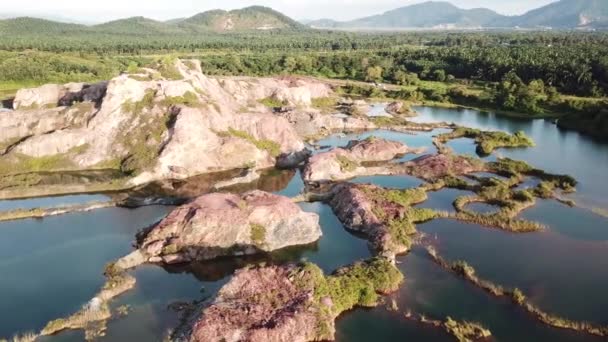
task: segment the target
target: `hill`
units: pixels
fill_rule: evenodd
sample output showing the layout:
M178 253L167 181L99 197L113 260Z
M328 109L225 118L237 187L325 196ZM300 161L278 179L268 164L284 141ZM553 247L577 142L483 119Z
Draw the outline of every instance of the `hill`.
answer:
M588 28L608 26L608 1L604 0L562 0L531 11L521 16L514 17L511 21L509 26L532 27L537 27L541 26L557 28Z
M209 32L224 32L266 30L291 30L302 29L306 27L281 13L270 8L259 6L253 6L242 9L229 11L217 10L209 11L186 18L174 19L162 22L142 17L133 17L91 26L72 24L28 17L0 20L0 34L13 35L37 34L42 35L49 34L53 35L75 33L104 33L122 35L164 35L171 34L176 35Z
M256 30L289 29L301 29L303 26L292 19L270 8L259 6L253 6L242 9L229 11L217 10L204 12L177 22L172 23L184 31L195 32L213 31L220 32Z
M431 1L399 8L381 14L344 22L339 22L328 19L323 19L309 22L309 26L317 28L368 29L395 29L418 28L472 28L476 27L489 28L544 28L548 27L560 29L595 28L608 28L608 0L561 0L517 16L504 16L488 9L461 9L448 2Z
M121 19L102 24L97 25L90 27L92 31L116 34L132 34L136 35L159 34L177 34L183 32L177 27L168 23L157 21L142 17L133 17L131 18Z
M89 28L83 25L66 23L42 19L27 17L22 17L18 18L0 20L0 34L5 35L17 35L25 33L41 33L56 34L73 33L86 30Z
M349 28L373 28L377 29L406 28L438 28L461 27L483 27L491 25L491 23L503 18L502 16L497 13L487 9L471 9L469 10L461 9L448 2L433 1L407 6L386 12L382 14L358 19L346 22L336 22L328 20L313 21L311 26L322 27Z

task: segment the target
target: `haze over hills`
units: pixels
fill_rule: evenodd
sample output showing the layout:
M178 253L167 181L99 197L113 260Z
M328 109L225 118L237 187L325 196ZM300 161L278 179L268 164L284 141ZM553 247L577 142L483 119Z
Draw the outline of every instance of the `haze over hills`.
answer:
M197 14L191 17L161 21L140 17L133 17L91 26L67 23L28 17L0 20L0 34L12 35L41 34L99 33L129 35L183 35L216 32L222 33L229 32L277 30L301 30L310 27L316 28L353 30L360 29L370 30L379 29L395 30L402 29L514 28L540 28L548 27L560 29L608 29L608 0L562 0L517 16L505 16L488 9L461 9L448 2L440 1L431 1L409 6L403 7L380 14L345 22L340 22L329 19L311 21L304 25L270 8L259 6L253 6L233 11L213 10Z
M417 28L513 28L517 27L528 28L548 27L564 29L585 28L602 28L608 26L608 0L561 0L518 16L505 16L488 9L461 9L448 2L438 1L431 1L403 7L380 14L345 22L340 22L329 19L316 20L309 23L310 27L323 28L350 29L394 29Z

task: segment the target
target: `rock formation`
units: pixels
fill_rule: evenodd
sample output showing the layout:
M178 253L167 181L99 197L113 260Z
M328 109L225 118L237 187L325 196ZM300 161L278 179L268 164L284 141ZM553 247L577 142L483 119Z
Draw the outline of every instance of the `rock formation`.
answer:
M396 291L404 277L395 266L384 258L376 258L340 269L330 276L325 276L321 270L313 264L278 266L238 270L229 283L224 286L210 303L205 303L195 311L190 324L182 331L178 332L176 340L193 342L212 341L224 341L275 342L292 341L303 342L310 341L331 340L335 338L335 319L339 314L356 306L372 307L378 304L378 294L384 294Z
M321 181L342 180L364 175L390 173L389 168L377 167L367 167L361 164L363 163L389 161L400 155L420 151L410 149L402 143L372 137L361 141L352 141L344 148L337 148L330 151L317 154L310 158L304 169L303 174L304 180L308 182L315 181Z
M141 69L133 74L123 74L109 81L91 85L85 84L50 85L19 91L14 102L15 112L0 114L0 175L33 171L83 170L115 168L130 176L128 185L132 186L162 179L182 179L201 174L246 167L256 170L275 166L277 156L287 167L296 164L305 156L303 140L288 120L259 102L267 97L301 108L310 108L313 98L331 96L331 87L313 80L294 78L231 78L213 79L203 75L198 61L161 61L154 69ZM39 169L29 168L31 164L40 165ZM320 126L311 132L319 134Z
M140 251L152 262L178 263L196 260L207 260L222 256L233 256L268 252L290 246L310 244L318 240L322 234L319 224L319 218L316 214L304 212L288 198L256 190L240 195L221 193L214 193L201 196L189 203L177 208L158 224L142 232L138 237Z

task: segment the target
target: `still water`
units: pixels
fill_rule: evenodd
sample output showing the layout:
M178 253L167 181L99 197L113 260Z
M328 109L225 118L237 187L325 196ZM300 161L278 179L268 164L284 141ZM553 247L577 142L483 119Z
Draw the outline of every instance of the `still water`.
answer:
M581 208L570 208L554 201L539 201L537 206L524 212L522 217L544 223L549 229L542 233L514 234L449 220L435 220L418 226L419 230L429 236L441 254L449 260L463 259L475 267L480 277L508 286L521 288L541 309L573 319L608 324L606 290L608 283L608 219ZM135 232L165 216L172 207L152 206L131 210L114 208L47 218L0 223L0 275L0 336L10 336L19 332L40 330L47 321L73 313L95 294L104 281L102 273L104 264L130 252ZM494 298L436 266L419 247L410 254L399 258L399 266L406 278L404 285L394 297L398 310L387 310L386 306L366 310L360 309L342 315L337 322L338 341L453 340L442 331L407 320L404 314L409 310L438 319L450 316L457 319L478 321L491 330L496 341L587 341L600 340L584 335L551 328L539 323L506 300ZM167 307L174 302L199 300L211 296L229 280L234 270L252 263L278 263L307 260L317 263L327 274L343 265L370 257L370 252L365 241L346 231L327 205L320 203L304 203L301 209L319 214L323 231L323 238L313 245L284 250L267 256L248 258L234 258L170 268L143 265L132 272L137 279L136 287L113 302L113 306L130 305L129 316L111 321L104 341L160 341L167 331L177 324L177 314ZM533 165L551 172L571 174L581 182L573 198L588 207L608 208L608 146L571 132L563 132L544 120L524 121L473 111L418 107L421 114L415 121L448 121L471 127L512 132L523 130L536 141L537 147L530 149L499 150L485 160L503 156L525 160ZM380 130L372 132L342 136L335 135L321 141L320 145L345 146L349 140L365 138L372 135L403 142L412 147L427 147L427 153L436 153L431 137L447 130L436 130L415 135ZM0 201L0 210L79 203L104 199L102 195L90 197L59 197L14 201ZM446 189L429 193L429 199L417 206L453 211L452 203L459 196L472 194L466 191ZM352 181L396 188L418 187L423 181L405 176L359 177ZM272 182L282 186L271 191L290 196L298 195L304 189L299 173L290 173L290 181ZM475 145L468 138L448 144L458 153L475 155ZM43 341L82 341L82 332L66 332ZM415 156L407 155L401 160L409 160Z

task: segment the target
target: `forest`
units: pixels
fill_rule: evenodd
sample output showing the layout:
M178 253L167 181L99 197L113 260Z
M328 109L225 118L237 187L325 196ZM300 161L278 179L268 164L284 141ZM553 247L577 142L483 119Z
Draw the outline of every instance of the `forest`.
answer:
M221 33L192 36L164 34L158 35L116 35L76 31L51 37L38 34L32 37L25 35L0 37L0 98L10 96L17 88L50 82L93 81L107 79L130 68L144 66L165 55L201 59L205 74L268 76L294 74L336 79L390 84L400 87L399 97L407 100L457 104L489 109L496 109L533 116L568 116L563 122L586 121L593 123L593 130L608 131L606 115L608 88L608 34L576 32L438 32L360 33L304 30L300 31Z

